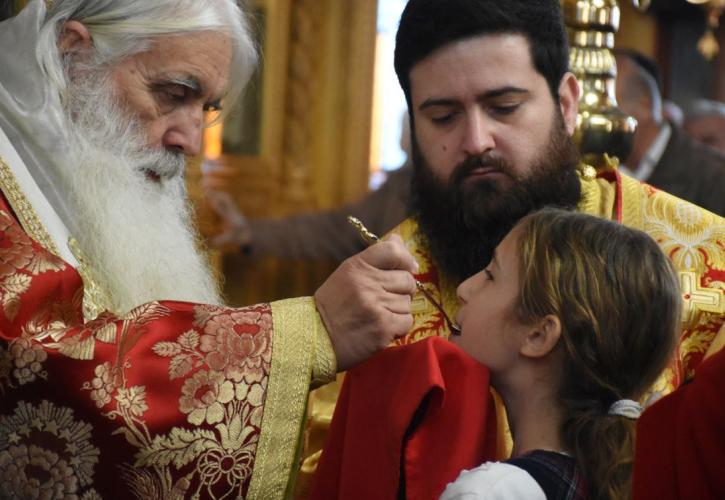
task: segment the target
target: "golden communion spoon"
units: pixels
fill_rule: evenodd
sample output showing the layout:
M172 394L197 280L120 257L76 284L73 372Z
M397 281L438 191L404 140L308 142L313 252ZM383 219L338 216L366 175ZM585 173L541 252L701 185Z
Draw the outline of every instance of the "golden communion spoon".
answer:
M424 286L420 281L416 279L415 282L417 288L426 298L442 315L446 323L450 330L452 335L460 335L461 331L460 327L454 322L450 318L443 308L442 305L437 302L432 295ZM380 237L369 231L359 219L353 216L348 216L347 219L350 224L356 229L364 241L370 245L374 244L380 241Z

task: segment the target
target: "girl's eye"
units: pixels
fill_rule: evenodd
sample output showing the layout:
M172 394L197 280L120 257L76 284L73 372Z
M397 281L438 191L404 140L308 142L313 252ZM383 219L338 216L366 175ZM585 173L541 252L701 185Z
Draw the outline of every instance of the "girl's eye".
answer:
M493 281L494 278L492 273L487 269L485 269L483 270L485 278L488 281Z

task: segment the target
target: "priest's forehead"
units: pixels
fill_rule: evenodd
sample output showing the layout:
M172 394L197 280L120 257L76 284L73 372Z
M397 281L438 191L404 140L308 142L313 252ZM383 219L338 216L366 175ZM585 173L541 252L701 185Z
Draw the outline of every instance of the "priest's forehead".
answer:
M228 87L231 58L231 40L224 33L192 33L182 37L173 36L156 38L148 50L135 56L138 63L138 71L142 72L144 78L156 84L173 84L183 87L192 93L206 99L209 104L220 102Z

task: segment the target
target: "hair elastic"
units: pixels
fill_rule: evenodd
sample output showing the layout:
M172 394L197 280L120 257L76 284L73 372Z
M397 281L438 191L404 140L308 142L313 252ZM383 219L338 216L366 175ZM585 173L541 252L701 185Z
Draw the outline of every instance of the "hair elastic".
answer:
M643 408L639 403L630 399L621 399L614 402L610 407L607 413L610 415L616 415L635 420L641 415Z

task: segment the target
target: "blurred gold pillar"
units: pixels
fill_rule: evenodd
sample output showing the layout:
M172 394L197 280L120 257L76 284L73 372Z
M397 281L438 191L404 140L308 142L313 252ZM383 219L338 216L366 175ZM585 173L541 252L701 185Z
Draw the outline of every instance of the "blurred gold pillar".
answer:
M618 108L615 93L616 64L612 51L614 47L614 36L619 28L620 18L620 9L616 0L562 0L563 14L567 26L570 43L570 69L578 78L582 87L576 131L574 138L581 151L584 163L599 168L605 168L611 165L607 158L626 158L631 148L636 121Z

